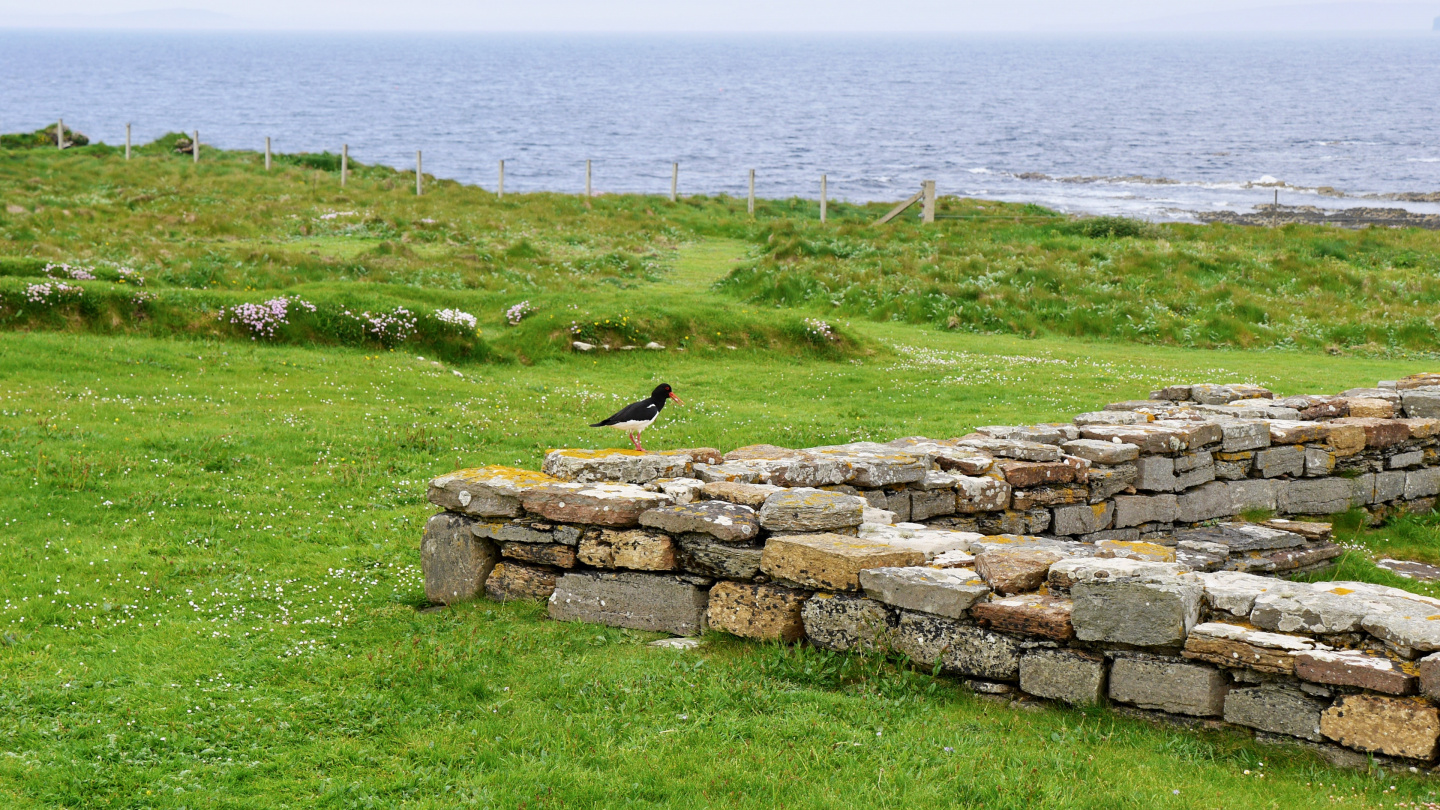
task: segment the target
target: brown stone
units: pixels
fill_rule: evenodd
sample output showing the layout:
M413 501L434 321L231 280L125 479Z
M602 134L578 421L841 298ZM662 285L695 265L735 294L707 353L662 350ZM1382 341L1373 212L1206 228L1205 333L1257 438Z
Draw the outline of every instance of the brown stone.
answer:
M1415 388L1434 386L1440 386L1440 373L1430 372L1423 372L1412 374L1396 381L1395 390L1409 390Z
M1360 425L1340 423L1338 419L1327 423L1331 429L1326 441L1335 454L1341 456L1353 455L1362 451L1365 447L1366 437L1364 428Z
M1422 700L1413 698L1393 698L1364 695L1344 696L1321 714L1321 734L1348 747L1395 756L1428 760L1434 757L1440 735L1440 711Z
M1086 503L1089 498L1089 489L1084 486L1062 487L1043 487L1025 490L1015 489L1012 496L1011 508L1020 511L1028 511L1033 509Z
M500 546L502 556L520 561L566 568L573 568L577 561L576 550L570 546L559 544L544 544L509 542L503 542Z
M599 529L591 529L582 536L578 551L578 560L584 564L599 568L618 568L647 571L668 571L676 568L676 553L674 541L668 535L642 530L618 531Z
M1406 425L1409 430L1411 438L1418 439L1432 438L1440 434L1440 419L1430 418L1409 418L1394 420Z
M1272 445L1306 444L1325 441L1330 431L1330 423L1284 420L1273 420L1269 422L1270 440Z
M690 458L693 463L716 464L723 463L724 459L719 450L715 448L701 447L703 448L692 448L658 451L655 455L670 456L685 456Z
M1331 685L1352 686L1393 695L1410 695L1416 691L1416 677L1405 672L1401 666L1385 657L1352 650L1342 651L1325 651L1317 650L1298 654L1295 658L1295 672L1302 680Z
M809 596L809 592L767 584L755 584L723 581L715 584L710 591L708 621L711 628L724 631L740 637L764 640L796 641L805 635L801 614L803 605Z
M1332 534L1332 524L1320 522L1296 521L1277 518L1262 522L1260 525L1282 531L1286 531L1300 535L1311 541L1329 541Z
M785 460L801 458L805 455L802 451L765 444L757 444L737 448L724 454L723 459L725 462L755 460Z
M519 599L548 599L555 589L558 573L554 570L516 562L501 562L494 567L485 583L485 596L494 601L511 601Z
M721 500L758 509L769 495L779 490L777 486L762 484L750 484L735 482L722 481L706 483L702 488L702 493L708 498Z
M771 537L762 552L761 570L769 576L810 588L835 591L860 591L859 571L870 568L919 566L925 563L925 554L921 551L893 546L889 544L828 533Z
M1348 417L1325 423L1332 426L1339 425L1359 426L1363 431L1365 436L1365 447L1369 449L1381 449L1401 443L1410 438L1409 427L1401 420L1374 418Z
M1210 622L1194 626L1187 637L1182 655L1187 658L1204 661L1233 668L1245 668L1280 674L1293 674L1295 670L1295 656L1303 652L1328 648L1307 638L1264 632L1241 626L1215 622Z
M1010 596L979 603L971 607L970 614L980 626L1000 632L1045 638L1060 641L1068 641L1074 637L1074 629L1071 620L1072 600L1046 594L1035 593Z
M1007 483L1016 489L1030 488L1048 484L1073 483L1075 476L1075 467L1062 461L1050 462L1032 462L1007 460L998 462L995 466L1003 475Z
M1301 418L1305 420L1315 420L1339 418L1349 416L1350 412L1347 400L1343 399L1326 400L1318 402L1300 411Z
M592 483L561 483L538 487L525 491L521 496L526 511L557 522L612 526L634 526L643 512L670 503L671 499L664 494L650 492L632 484Z
M1359 398L1343 398L1348 408L1350 417L1367 418L1392 418L1395 414L1395 404L1383 399Z
M1007 595L1035 591L1044 583L1051 565L1067 556L1062 552L1047 548L1022 548L1018 549L985 550L976 556L975 571L997 592Z
M1421 689L1425 695L1433 700L1440 700L1440 653L1433 653L1420 660L1417 665Z

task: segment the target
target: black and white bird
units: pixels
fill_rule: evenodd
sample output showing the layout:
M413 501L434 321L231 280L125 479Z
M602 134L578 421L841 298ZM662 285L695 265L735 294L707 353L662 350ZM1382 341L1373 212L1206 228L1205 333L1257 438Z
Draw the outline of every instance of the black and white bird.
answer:
M666 399L673 399L680 404L684 404L673 392L670 385L662 383L654 389L648 398L628 405L612 416L600 422L589 425L593 427L611 427L625 432L630 438L636 450L644 452L639 439L640 433L653 423L666 403Z

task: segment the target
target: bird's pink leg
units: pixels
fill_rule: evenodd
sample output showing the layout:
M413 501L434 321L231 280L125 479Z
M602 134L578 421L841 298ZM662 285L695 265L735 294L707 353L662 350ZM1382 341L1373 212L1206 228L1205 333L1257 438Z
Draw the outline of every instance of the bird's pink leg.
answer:
M643 449L640 444L638 438L637 434L632 432L627 434L632 442L632 446L638 451L643 452Z

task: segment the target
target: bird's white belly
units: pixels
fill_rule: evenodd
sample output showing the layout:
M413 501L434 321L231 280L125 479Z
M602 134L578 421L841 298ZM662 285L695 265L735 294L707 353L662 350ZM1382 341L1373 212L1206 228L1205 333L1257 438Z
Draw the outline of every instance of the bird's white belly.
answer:
M615 429L627 432L641 432L653 423L654 419L639 421L632 421L616 423L609 426Z

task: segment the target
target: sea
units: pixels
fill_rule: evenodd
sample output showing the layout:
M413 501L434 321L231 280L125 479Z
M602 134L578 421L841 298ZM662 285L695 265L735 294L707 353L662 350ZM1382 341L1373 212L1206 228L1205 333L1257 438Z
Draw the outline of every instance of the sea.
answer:
M60 119L96 141L123 144L127 122L139 144L171 131L199 131L203 144L260 151L268 135L278 152L336 152L346 143L354 160L412 169L417 149L427 173L493 189L502 158L507 191L582 192L589 160L595 192L668 193L675 163L680 194L745 195L751 169L761 198L818 197L822 174L832 200L901 200L933 178L939 193L1034 203L1067 212L1184 221L1214 210L1248 212L1263 204L1388 207L1440 214L1440 203L1415 198L1440 191L1440 32L1409 35L814 35L543 35L0 30L0 132L32 131Z

